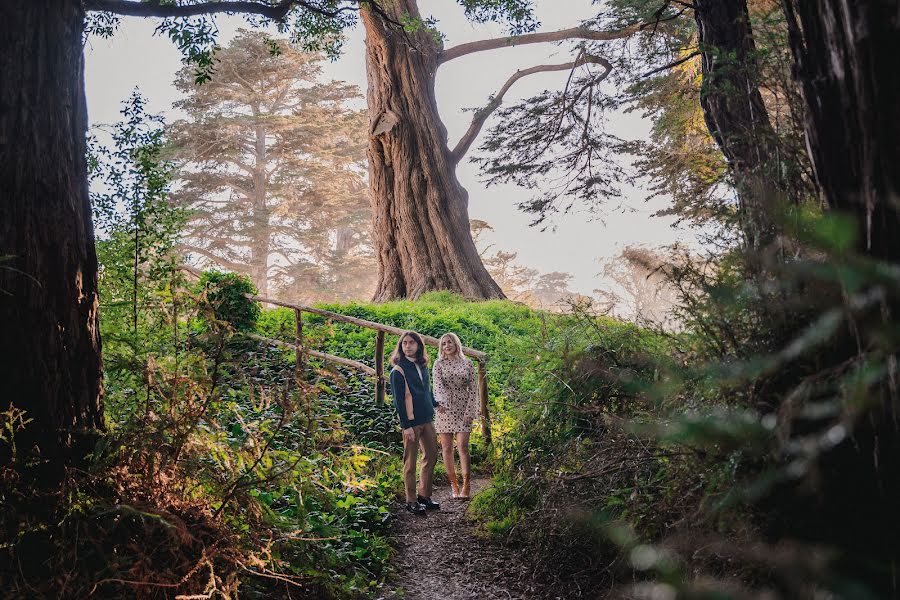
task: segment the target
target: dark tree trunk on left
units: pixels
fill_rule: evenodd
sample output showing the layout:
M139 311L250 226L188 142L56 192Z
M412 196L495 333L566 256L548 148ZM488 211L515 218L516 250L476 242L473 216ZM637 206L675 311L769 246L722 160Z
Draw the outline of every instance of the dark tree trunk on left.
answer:
M32 0L0 3L0 229L0 407L1 412L13 405L26 411L32 421L18 440L18 452L36 449L55 462L69 458L73 442L102 427L102 373L98 319L97 264L87 180L86 151L87 116L83 77L83 47L84 13L80 0ZM0 461L9 460L8 445L0 449Z
M755 45L746 0L696 0L694 4L702 57L702 76L701 103L708 128L727 160L734 177L739 201L740 223L747 247L758 250L771 243L776 235L773 211L778 192L773 182L777 171L774 167L771 149L775 135L757 83Z

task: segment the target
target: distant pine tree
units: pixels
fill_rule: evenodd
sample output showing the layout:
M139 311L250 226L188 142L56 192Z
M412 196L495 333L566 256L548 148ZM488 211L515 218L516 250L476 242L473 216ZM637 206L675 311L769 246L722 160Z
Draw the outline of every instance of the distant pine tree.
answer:
M303 52L284 40L271 40L261 33L243 30L230 45L220 50L210 80L197 86L193 68L183 68L174 84L189 96L177 104L189 116L171 127L175 155L180 164L174 200L189 212L188 226L181 250L204 264L211 264L250 276L263 296L279 288L295 299L335 300L370 296L375 272L370 236L370 212L365 175L365 113L350 106L361 98L356 88L337 81L320 82L322 54Z

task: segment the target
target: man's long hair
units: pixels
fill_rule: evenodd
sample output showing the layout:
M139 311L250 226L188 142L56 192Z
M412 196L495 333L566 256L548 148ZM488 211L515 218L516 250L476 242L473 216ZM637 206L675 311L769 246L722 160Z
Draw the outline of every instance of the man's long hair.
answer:
M429 363L429 359L428 355L425 351L425 346L421 336L417 332L409 330L405 332L401 335L395 348L390 357L390 363L393 365L399 365L401 359L405 357L402 347L403 340L407 337L410 337L416 341L418 346L413 362L427 367Z

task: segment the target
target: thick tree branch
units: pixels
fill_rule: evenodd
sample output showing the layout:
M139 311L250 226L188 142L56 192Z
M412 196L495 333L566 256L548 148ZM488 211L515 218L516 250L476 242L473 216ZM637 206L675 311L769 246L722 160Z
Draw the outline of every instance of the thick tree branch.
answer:
M605 68L605 72L599 77L598 82L606 78L612 69L611 63L605 58L588 55L584 55L573 61L561 64L549 65L540 65L517 71L503 85L487 106L477 111L468 129L451 152L454 164L458 164L465 155L480 132L486 120L502 103L505 93L521 78L537 73L573 70L585 64L600 64Z
M309 11L334 19L344 13L358 11L363 7L367 7L396 27L402 28L402 24L390 18L376 0L352 0L352 4L329 10L307 0L281 0L275 3L250 0L211 0L194 4L184 5L165 3L161 0L132 1L128 0L84 0L85 10L91 11L108 12L128 16L171 18L218 14L219 13L260 15L275 21L283 21L289 12L295 7L301 7Z
M276 21L283 20L295 5L334 19L342 13L357 8L348 6L333 10L328 10L304 0L282 0L274 4L265 2L246 0L233 0L211 1L184 5L164 3L159 0L138 1L120 0L85 0L84 5L86 10L110 12L122 15L148 17L188 17L221 13L237 13L261 15Z
M610 31L598 31L583 27L577 27L551 32L542 32L482 40L466 43L451 47L442 53L439 62L441 64L462 56L477 52L528 44L552 42L570 39L582 39L600 41L606 41L625 38L643 29L649 24L636 24L622 29Z

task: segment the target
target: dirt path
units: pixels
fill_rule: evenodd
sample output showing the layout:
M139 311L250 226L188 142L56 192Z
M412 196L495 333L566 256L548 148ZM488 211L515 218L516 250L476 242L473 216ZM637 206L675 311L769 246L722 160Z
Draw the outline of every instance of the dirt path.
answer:
M469 503L449 499L449 487L436 485L434 499L441 503L441 511L429 511L425 517L412 515L401 509L394 524L397 549L394 564L399 572L380 599L433 600L493 599L550 600L559 597L535 582L524 561L510 549L485 540L477 534L476 527L464 514ZM489 478L478 478L473 481L473 495L490 483Z

